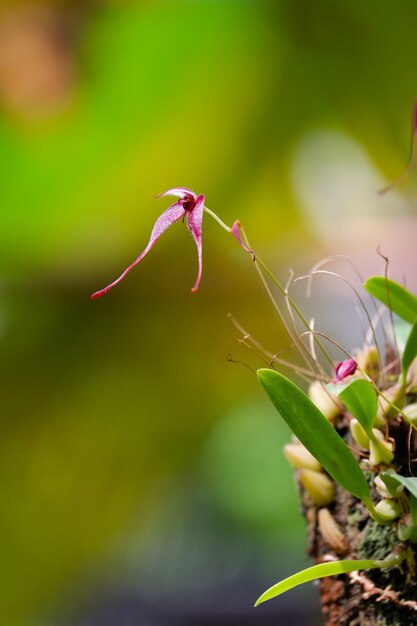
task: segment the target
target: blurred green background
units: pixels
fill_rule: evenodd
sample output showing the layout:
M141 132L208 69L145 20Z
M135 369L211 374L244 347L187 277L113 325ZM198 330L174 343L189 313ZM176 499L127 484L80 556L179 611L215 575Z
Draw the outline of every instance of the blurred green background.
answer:
M302 522L292 477L280 451L289 434L262 394L250 369L229 363L226 355L254 368L262 363L236 342L240 335L226 316L229 311L274 353L288 344L248 257L208 216L204 225L204 274L199 294L189 293L198 268L193 242L180 223L171 228L144 262L115 291L92 303L88 295L113 280L144 248L155 219L169 203L152 197L170 187L185 186L206 195L206 203L229 224L239 217L255 247L285 281L290 266L301 273L326 254L349 254L365 273L382 269L375 251L377 243L390 255L393 276L408 272L409 285L415 287L415 175L387 197L378 197L375 191L400 173L408 156L411 111L416 93L416 56L417 4L411 0L352 2L334 0L190 0L106 1L86 2L2 2L0 9L0 304L2 419L0 446L0 622L6 626L228 624L317 623L318 603L314 588L301 589L254 612L252 602L269 585L307 563ZM350 343L349 295L327 283L312 307L329 331Z

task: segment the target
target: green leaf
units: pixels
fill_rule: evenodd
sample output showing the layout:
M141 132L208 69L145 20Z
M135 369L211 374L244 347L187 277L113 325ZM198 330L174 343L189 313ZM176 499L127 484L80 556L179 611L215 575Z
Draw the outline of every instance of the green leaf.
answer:
M403 485L413 496L417 498L417 477L405 477L395 473L385 472L380 474L381 478L384 482L390 491L395 485Z
M402 319L397 317L394 321L394 331L395 333L397 346L401 355L404 351L404 349L411 331L411 327L412 327L409 323Z
M403 287L394 281L378 276L374 276L365 281L364 288L374 297L381 301L400 317L406 321L412 324L417 320L417 298Z
M417 354L417 320L413 326L407 340L404 350L402 358L402 369L403 383L405 384L409 367Z
M384 565L389 562L370 560L342 560L330 562L321 563L301 571L287 578L271 587L261 595L255 604L255 607L262 603L275 597L301 584L328 576L337 575L354 571L387 567L392 564Z
M310 399L289 379L275 371L268 369L260 369L257 373L259 381L271 400L278 412L299 440L320 463L339 485L364 502L371 511L373 509L368 484L355 458L333 427Z
M340 392L339 396L351 414L358 420L370 439L375 439L374 435L372 431L378 407L376 394L372 385L367 381L362 379L353 381L344 389Z

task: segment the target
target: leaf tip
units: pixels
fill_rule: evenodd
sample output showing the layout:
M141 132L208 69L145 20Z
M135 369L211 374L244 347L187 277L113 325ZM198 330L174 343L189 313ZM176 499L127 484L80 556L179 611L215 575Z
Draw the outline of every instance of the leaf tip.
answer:
M265 376L269 376L271 372L275 372L269 368L260 368L257 370L257 374L258 378L265 378Z
M255 608L260 605L260 604L264 602L263 598L264 594L262 594L256 601L254 605L254 609Z

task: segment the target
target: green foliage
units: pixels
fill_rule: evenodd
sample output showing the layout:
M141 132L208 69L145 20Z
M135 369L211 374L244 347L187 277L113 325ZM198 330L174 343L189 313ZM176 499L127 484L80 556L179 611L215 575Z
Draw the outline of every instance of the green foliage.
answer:
M377 411L377 397L374 388L368 381L360 379L353 381L343 389L339 395L349 411L358 421L366 432L370 439L374 439L374 435L372 431Z
M413 326L406 342L402 358L402 371L403 383L405 384L406 382L408 371L411 364L417 354L417 320Z
M401 485L405 487L416 499L417 497L417 477L405 477L395 473L387 472L381 473L381 478L386 485L389 491L395 493L397 488Z
M382 302L397 315L413 325L417 318L417 298L403 287L394 281L385 277L375 276L366 280L363 287L374 297Z
M368 484L355 458L336 431L311 400L291 381L281 374L269 369L259 369L258 374L258 379L279 413L300 441L320 463L336 482L353 495L363 501L369 508L373 510Z
M301 571L293 575L274 585L262 594L254 605L256 606L281 594L299 585L328 576L337 575L354 571L379 568L384 567L384 561L368 560L343 560L325 563L321 563Z

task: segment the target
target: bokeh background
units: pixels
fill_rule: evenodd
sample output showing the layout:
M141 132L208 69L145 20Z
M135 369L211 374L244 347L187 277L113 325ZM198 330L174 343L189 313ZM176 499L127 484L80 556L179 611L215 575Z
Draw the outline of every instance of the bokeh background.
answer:
M285 282L289 267L302 274L326 254L348 254L364 274L383 270L376 246L391 257L390 274L416 288L416 175L412 173L396 190L382 197L375 192L400 173L408 158L412 106L417 93L417 4L409 0L353 2L338 0L112 0L0 3L0 351L2 424L0 442L0 622L6 626L150 626L320 624L318 601L313 587L301 588L255 610L252 603L265 588L309 562L293 479L280 450L290 435L262 394L251 369L263 363L236 341L241 336L226 315L230 312L274 354L288 343L248 256L207 216L204 227L205 269L199 294L190 294L198 263L192 241L181 223L170 229L145 261L115 291L92 303L88 295L114 279L145 245L155 218L168 204L152 196L174 186L186 186L206 195L207 205L230 224L239 217L256 248ZM306 302L302 285L294 291L321 326L351 349L359 336L349 289L332 279L318 280L312 299ZM337 271L352 273L345 261L335 261Z

